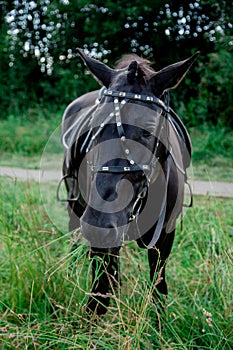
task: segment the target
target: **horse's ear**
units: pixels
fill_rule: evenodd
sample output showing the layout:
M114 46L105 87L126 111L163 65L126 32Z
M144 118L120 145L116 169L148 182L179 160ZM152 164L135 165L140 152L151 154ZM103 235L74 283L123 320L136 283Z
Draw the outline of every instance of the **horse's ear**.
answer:
M166 90L177 87L184 77L196 59L200 52L196 52L194 55L187 59L168 66L159 71L153 75L150 79L150 83L152 83L152 88L154 92L157 97L160 97L163 93Z
M87 66L90 71L94 76L98 82L108 88L112 80L116 73L117 72L113 69L112 69L106 65L95 59L91 58L87 55L80 49L78 48L77 50L83 60Z

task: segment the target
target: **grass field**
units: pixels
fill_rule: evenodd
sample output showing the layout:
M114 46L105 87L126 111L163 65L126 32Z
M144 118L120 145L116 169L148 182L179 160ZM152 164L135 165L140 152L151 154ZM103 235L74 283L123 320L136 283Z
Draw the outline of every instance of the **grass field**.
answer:
M161 318L163 329L156 328L157 311L151 300L151 291L149 283L149 274L145 250L141 250L132 242L125 244L121 251L122 288L120 294L113 299L107 314L96 326L91 327L84 311L84 307L90 291L90 262L87 254L88 248L83 243L73 255L70 252L70 233L58 231L49 219L40 198L40 189L37 183L24 183L8 178L1 179L0 246L1 253L0 258L1 273L0 288L0 350L25 349L95 349L102 350L195 349L208 349L229 350L233 348L232 285L233 281L232 252L233 223L232 210L233 199L219 199L211 197L195 197L194 208L190 209L185 217L183 231L178 227L175 243L168 263L167 274L169 289L166 312Z
M190 209L185 217L183 231L178 227L173 250L168 263L167 274L169 289L166 312L161 318L162 329L156 327L157 310L152 302L146 251L140 249L132 242L125 244L121 251L122 288L120 294L114 297L106 316L94 326L86 317L85 307L91 287L90 280L90 261L88 257L88 248L84 243L72 254L70 249L71 234L66 231L67 223L67 214L62 207L57 208L55 194L55 183L48 183L41 186L33 182L28 183L9 178L1 178L0 245L0 350L47 349L147 350L152 349L206 349L229 350L233 348L232 287L233 278L232 253L233 220L232 215L233 199L224 199L209 197L195 197L194 208ZM34 112L29 116L11 117L1 121L0 140L1 157L0 166L5 165L36 169L40 168L40 161L46 169L60 166L61 151L59 135L60 116ZM233 133L222 128L203 126L197 129L190 130L193 144L193 172L196 179L232 181L233 175Z

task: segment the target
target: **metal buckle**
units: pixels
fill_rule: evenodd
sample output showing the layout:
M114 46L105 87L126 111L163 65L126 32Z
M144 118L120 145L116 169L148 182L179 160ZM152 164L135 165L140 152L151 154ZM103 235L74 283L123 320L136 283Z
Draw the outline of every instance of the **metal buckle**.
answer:
M124 92L119 92L119 97L125 97L126 95L126 93Z
M73 198L69 198L69 194L68 192L68 197L64 199L62 198L60 198L60 189L63 182L68 178L72 179L77 181L78 180L77 177L76 177L68 174L63 176L62 177L59 182L58 184L56 193L57 201L62 202L73 202L78 201L79 197L80 197L80 193L79 192L77 196Z
M148 186L146 186L146 188L145 186L139 194L138 193L138 198L142 199L145 198L146 195L148 190Z

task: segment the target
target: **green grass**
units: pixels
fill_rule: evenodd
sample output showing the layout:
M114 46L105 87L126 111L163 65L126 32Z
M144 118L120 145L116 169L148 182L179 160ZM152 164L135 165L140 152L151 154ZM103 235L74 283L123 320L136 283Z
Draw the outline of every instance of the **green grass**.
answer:
M44 149L48 141L50 141L50 146L53 151L55 158L57 154L63 152L60 143L58 128L59 130L61 119L61 115L47 115L44 113L40 113L37 115L23 115L19 117L11 116L4 120L1 120L0 141L0 151L1 157L0 166L11 166L18 167L20 166L25 168L38 169L40 165L40 161ZM57 139L51 137L55 131Z
M149 287L149 274L145 250L141 250L132 242L125 245L121 251L122 288L120 295L115 297L112 301L107 314L96 326L91 327L84 311L90 289L90 262L87 253L88 249L83 243L74 254L70 253L70 233L59 231L49 219L40 198L40 190L38 184L15 181L9 178L1 179L0 244L0 338L1 350L24 349L94 349L103 350L193 349L206 349L229 350L233 348L232 289L233 278L232 257L232 247L233 225L232 211L233 199L219 199L212 197L195 197L194 208L188 210L184 220L184 231L178 227L176 238L167 268L169 291L166 314L161 319L163 326L162 330L155 327L157 310L151 301L151 291ZM48 192L53 193L48 183ZM75 257L72 273L70 269Z
M43 157L43 151L46 146L49 148L49 153L52 160L51 166L59 160L63 152L60 142L60 125L62 114L58 115L57 114L49 115L44 112L38 111L29 111L29 115L24 115L19 117L11 116L4 120L1 120L0 137L0 166L22 167L32 169L39 169L41 160ZM233 132L222 127L216 126L203 125L190 130L193 148L193 153L192 162L194 179L231 182L233 177Z
M217 181L221 181L232 182L233 176L233 131L227 130L223 127L217 126L203 125L202 127L190 129L190 133L193 147L193 155L192 159L194 170L194 177L197 179Z

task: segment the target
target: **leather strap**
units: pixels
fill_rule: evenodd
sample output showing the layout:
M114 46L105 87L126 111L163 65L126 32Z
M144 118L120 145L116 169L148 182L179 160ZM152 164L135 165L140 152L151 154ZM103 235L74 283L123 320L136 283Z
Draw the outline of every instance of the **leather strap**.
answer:
M144 246L148 249L149 249L153 248L157 242L161 234L161 230L162 231L165 219L166 210L167 206L167 196L168 184L170 175L171 163L171 157L169 153L167 160L166 169L166 176L165 191L163 200L162 207L154 232L153 236L150 243L147 245Z
M145 102L154 103L165 110L165 111L169 113L170 111L170 107L165 105L165 103L161 100L158 98L154 96L150 96L142 94L136 94L128 92L125 92L110 90L107 89L103 91L104 96L108 96L120 98L126 98L132 100L136 100Z
M150 171L150 167L149 165L145 165L133 164L134 165L126 166L103 166L99 167L99 166L90 165L90 167L91 171L95 173L99 172L104 173L118 173L131 172L146 171Z

